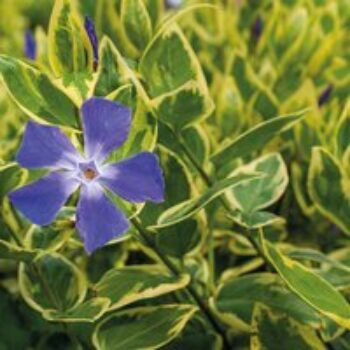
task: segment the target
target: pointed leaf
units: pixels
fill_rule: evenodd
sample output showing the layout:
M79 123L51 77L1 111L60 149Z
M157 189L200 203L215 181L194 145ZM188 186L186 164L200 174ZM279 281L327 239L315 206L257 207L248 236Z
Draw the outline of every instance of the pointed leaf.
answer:
M274 118L259 124L253 128L248 130L230 143L214 154L211 159L214 162L215 166L219 168L229 162L236 158L251 155L252 153L260 150L275 137L279 135L293 126L300 120L305 112L303 110L292 115L283 116Z
M340 325L345 328L350 329L350 305L342 295L331 285L326 281L306 267L282 254L274 245L261 237L261 241L265 255L291 290L299 296L306 302L314 308Z
M126 34L134 46L140 50L144 49L150 40L152 35L152 25L151 20L144 2L144 0L122 0L121 5L121 19L125 29Z
M212 187L207 190L200 196L196 198L188 200L173 207L167 210L159 217L158 222L156 228L170 226L182 221L192 216L204 207L231 187L234 187L246 182L249 182L261 176L260 174L251 172L244 174L239 174L215 183Z

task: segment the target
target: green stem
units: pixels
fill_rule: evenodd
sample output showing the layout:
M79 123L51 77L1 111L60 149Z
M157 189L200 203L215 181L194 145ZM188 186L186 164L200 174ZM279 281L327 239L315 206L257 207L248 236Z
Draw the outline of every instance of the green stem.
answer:
M216 267L215 260L215 244L213 228L211 227L209 228L208 237L208 252L209 272L210 270L209 277L209 291L211 295L214 289L215 291L215 265Z
M205 171L190 150L187 145L186 142L181 134L174 131L173 132L173 133L175 137L182 149L185 154L200 175L201 177L208 187L213 186L214 182L211 178Z
M210 309L206 302L203 301L201 297L193 286L191 281L189 285L184 288L198 306L214 330L221 335L224 343L225 349L230 349L230 345L226 337L225 332L217 321L215 316ZM134 218L130 220L139 233L145 243L156 253L158 257L163 263L175 276L179 276L181 273L168 257L164 255L149 237L149 232L143 228L138 219Z
M17 234L18 233L14 232L7 224L8 230L8 231L10 235L14 241L18 246L23 247L21 240Z

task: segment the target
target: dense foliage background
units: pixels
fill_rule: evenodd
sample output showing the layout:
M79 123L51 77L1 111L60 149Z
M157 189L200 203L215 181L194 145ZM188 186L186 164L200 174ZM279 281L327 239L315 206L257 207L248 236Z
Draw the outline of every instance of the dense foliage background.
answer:
M206 1L120 0L0 0L0 143L0 312L2 319L0 330L0 349L183 349L281 349L285 350L324 349L345 350L350 348L350 124L350 0L219 0ZM134 110L131 137L111 158L119 160L144 150L157 152L166 182L166 200L161 204L131 205L119 199L117 203L130 218L133 228L122 238L88 256L74 227L77 197L73 196L52 225L41 227L33 225L11 206L7 196L10 191L41 176L41 172L23 170L14 160L28 119L60 126L76 145L80 143L79 106L91 96L101 96L128 106ZM99 41L99 61L94 61L93 47L84 28L86 14L94 21ZM36 45L35 60L24 56L25 33L29 28L34 33Z

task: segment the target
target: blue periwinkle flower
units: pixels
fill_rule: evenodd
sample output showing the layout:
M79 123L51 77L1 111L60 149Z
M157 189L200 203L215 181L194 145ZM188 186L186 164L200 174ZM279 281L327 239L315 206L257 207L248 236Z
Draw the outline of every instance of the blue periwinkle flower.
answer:
M82 105L81 112L85 149L84 156L75 148L67 137L56 127L44 125L32 121L27 124L22 143L17 156L18 163L23 167L30 169L45 168L50 170L49 174L39 180L10 193L9 197L14 206L36 225L46 225L51 223L73 192L80 188L80 195L77 207L77 221L76 225L88 253L92 252L114 238L121 236L129 228L129 222L122 212L106 197L106 189L128 201L135 203L150 201L158 203L164 200L164 180L157 156L149 152L142 152L136 155L116 163L106 164L105 160L111 153L125 142L129 134L131 121L131 110L119 104L102 98L91 98Z
M89 16L85 16L85 20L84 24L85 30L89 38L93 51L93 66L94 70L96 70L98 65L99 60L98 45L98 40L95 28L95 26L92 20Z
M36 59L37 51L37 47L35 39L33 34L31 30L27 29L24 36L24 55L28 58L32 60L34 60Z

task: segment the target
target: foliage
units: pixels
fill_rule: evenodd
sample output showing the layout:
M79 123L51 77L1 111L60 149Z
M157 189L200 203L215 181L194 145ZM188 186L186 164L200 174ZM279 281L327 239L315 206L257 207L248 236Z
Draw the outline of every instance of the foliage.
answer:
M350 349L350 102L349 97L350 75L350 0L267 0L259 1L189 0L180 2L157 0L64 0L46 1L0 0L0 143L0 309L5 321L0 332L1 349L224 349ZM119 198L112 198L132 223L127 233L88 256L75 229L77 196L73 194L52 225L35 226L13 207L8 198L9 192L42 176L42 171L22 169L16 162L16 155L26 124L29 120L60 127L76 147L82 149L81 105L94 95L128 106L132 112L132 125L128 141L110 155L109 160L118 161L144 151L156 152L165 178L165 202L132 205ZM25 31L32 29L37 52L34 60L24 56ZM95 47L84 24L85 15L95 24L99 46Z

